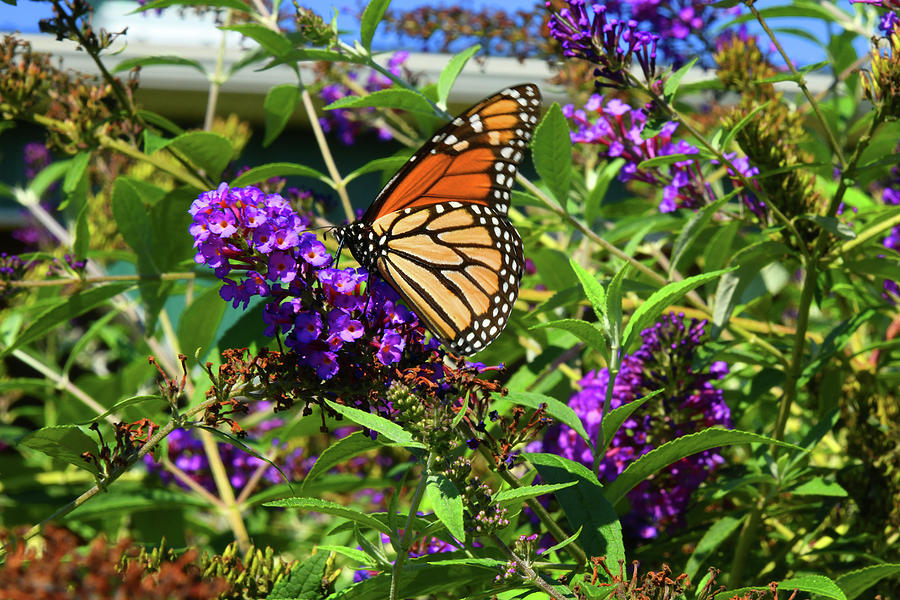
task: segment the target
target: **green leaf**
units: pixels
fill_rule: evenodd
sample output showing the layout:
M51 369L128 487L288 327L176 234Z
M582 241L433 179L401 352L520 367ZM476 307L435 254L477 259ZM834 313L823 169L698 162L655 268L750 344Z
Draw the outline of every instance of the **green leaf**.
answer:
M108 519L121 515L125 516L142 511L171 510L188 507L209 509L208 502L195 494L175 488L166 489L139 487L132 485L120 487L119 483L116 486L92 498L90 502L85 503L73 510L69 517L78 520L95 518Z
M842 486L835 482L826 481L823 477L817 476L793 489L789 492L795 495L814 495L834 497L847 497L848 493Z
M718 283L713 305L713 325L717 331L723 329L727 323L743 291L752 280L757 276L763 267L791 252L782 242L764 241L743 249L732 258L731 263L739 265L737 270L725 273Z
M282 56L293 50L293 45L287 37L277 31L258 23L243 23L237 25L223 26L219 28L223 30L235 31L255 41L273 56Z
M343 179L345 185L351 181L361 176L372 172L383 171L393 173L399 170L402 166L408 162L410 156L391 156L372 160L359 168L346 175Z
M846 595L836 583L829 578L821 575L808 575L784 580L778 582L778 590L785 591L798 590L820 595L837 600L847 600Z
M505 563L500 560L485 558L471 558L445 559L455 553L443 553L409 560L405 563L398 579L397 598L416 598L446 592L449 581L456 589L488 590L493 586L493 580ZM391 573L382 573L350 586L328 596L328 600L383 600L389 597L391 586Z
M75 222L75 233L73 239L72 246L73 254L78 258L85 258L90 248L90 231L89 220L90 206L86 199L87 180L83 178L81 186L83 187L81 208L78 211Z
M329 554L320 549L311 556L299 562L288 575L276 583L267 597L268 600L282 599L297 600L318 600L323 597L322 592L323 578L325 577Z
M803 450L797 446L753 433L737 430L729 430L718 427L713 427L699 432L683 436L664 444L633 461L618 477L604 488L606 498L614 505L624 498L626 493L642 481L673 463L686 457L709 449L738 444L757 443L773 444L796 450Z
M387 8L391 0L371 0L367 5L365 10L361 18L360 39L363 47L370 52L373 38L378 25L380 23Z
M83 151L75 155L69 162L70 166L65 175L62 186L63 192L67 194L72 194L80 184L85 174L86 169L91 159L91 152L87 151Z
M610 184L616 177L625 163L624 159L617 158L604 164L597 175L593 185L588 191L584 200L584 217L585 221L588 225L592 225L600 215L600 208L608 190Z
M539 323L529 328L532 330L546 328L551 328L564 330L570 332L584 342L591 348L599 352L604 356L608 356L608 350L604 339L603 332L593 323L576 319L562 319L543 323Z
M130 70L137 66L143 67L160 65L177 66L186 66L195 69L206 76L206 70L200 62L183 56L161 55L155 55L153 56L135 57L120 61L112 70L115 73Z
M607 307L605 313L608 319L607 334L609 336L611 347L621 348L622 323L623 319L622 306L622 295L621 291L623 282L626 276L630 273L632 268L630 263L626 262L616 273L610 282L607 288Z
M737 528L743 520L743 519L726 515L714 523L706 532L697 544L693 552L688 561L685 571L693 582L700 567L722 543L726 541Z
M82 453L90 453L95 457L99 457L99 450L96 442L75 425L62 425L42 428L27 435L20 441L18 445L36 450L52 458L64 461L90 472L99 477L99 471L96 464L82 459Z
M536 467L542 479L550 484L576 481L575 486L558 491L556 496L565 513L571 528L583 527L580 542L588 556L605 556L608 563L614 565L626 558L620 523L612 506L606 499L603 488L593 473L582 464L551 454L524 453L523 456Z
M333 552L344 556L362 565L368 566L372 566L374 562L369 555L359 549L346 546L332 545L317 545L317 551Z
M846 573L838 577L835 582L839 588L843 591L848 600L853 600L858 597L866 590L883 579L900 575L900 564L890 563L867 566L866 567Z
M452 57L442 71L437 84L437 96L439 105L445 106L451 89L458 76L470 58L481 49L480 45L476 44Z
M181 351L191 358L196 357L198 363L203 364L204 357L208 354L226 309L226 302L220 297L218 285L213 285L195 297L182 313L177 328L177 337Z
M570 265L578 278L587 298L591 304L597 316L603 318L606 314L606 291L593 275L588 272L574 259L570 258Z
M572 147L568 124L558 103L554 102L548 110L534 132L534 137L531 143L532 157L535 168L541 178L559 202L565 205L568 195L572 165Z
M288 176L300 176L307 177L330 183L330 179L325 175L314 169L298 163L280 162L269 163L252 168L234 179L229 186L234 187L242 187L261 182L273 177Z
M463 501L459 491L453 483L443 475L439 473L429 473L426 484L426 497L434 511L435 516L444 524L452 536L459 540L465 540L466 534L463 525Z
M623 348L627 349L635 339L645 329L650 326L667 307L679 300L692 290L732 270L733 269L719 270L686 278L680 281L670 283L655 292L635 310L631 318L626 325L623 336L624 340Z
M529 408L536 409L542 404L548 406L545 413L574 430L590 447L594 445L576 412L566 404L552 397L537 393L520 391L509 391L505 396L493 395L495 406L499 406L505 401L521 405Z
M435 112L433 107L424 96L410 90L397 88L377 91L365 96L346 96L324 107L325 110L329 110L353 108L364 108L375 107L409 111L414 113L434 116Z
M172 134L177 135L183 133L183 129L175 123L167 118L154 112L144 109L139 109L137 112L139 116L148 122Z
M324 474L334 467L362 453L385 446L385 444L372 439L362 431L357 431L337 441L327 448L320 454L302 482L301 490L303 490L309 482Z
M666 99L671 102L674 98L675 94L682 79L696 63L699 58L696 56L680 68L665 80L663 91Z
M508 505L522 502L526 500L550 493L576 485L575 481L549 485L545 484L526 486L504 490L495 494L493 501L502 504Z
M857 236L851 224L845 222L840 220L835 217L827 217L819 215L803 215L802 219L812 221L822 229L830 233L843 240L851 240L856 238Z
M669 271L669 278L671 279L673 273L678 269L686 251L695 243L706 226L712 218L718 211L735 193L732 193L728 195L718 199L714 202L705 206L699 211L695 213L679 234L674 244Z
M696 161L701 158L701 154L672 154L668 155L657 156L646 160L638 164L637 168L640 169L645 170L657 167L670 165L676 162L691 161Z
M329 407L353 422L379 434L396 443L406 447L417 448L424 448L423 444L412 439L412 435L394 422L374 414L351 407L339 404L330 400L325 400Z
M728 147L735 136L749 123L755 118L757 114L768 106L771 101L766 101L766 102L758 106L745 116L729 130L719 147L727 151Z
M35 316L32 323L18 336L14 343L3 350L0 356L7 355L14 350L24 346L37 339L41 338L56 327L88 312L101 305L114 296L132 287L130 283L124 284L109 284L77 292L68 298L63 304L57 305Z
M342 517L364 526L386 534L391 534L390 528L383 522L369 515L333 502L316 498L289 497L264 503L266 507L297 508Z
M300 99L300 91L295 84L281 84L273 87L269 90L264 101L264 122L265 130L263 146L267 146L279 136L291 117Z
M192 131L180 135L173 139L169 146L179 151L191 162L205 171L212 179L217 179L233 157L233 148L230 142L222 135L215 133L203 131Z
M28 188L38 196L42 196L51 185L68 173L69 168L73 164L71 159L52 163L40 171L29 184Z
M240 0L154 0L128 13L133 14L146 11L166 8L172 6L192 6L215 7L235 10L250 14L250 10L248 5Z
M562 549L567 546L571 543L578 539L583 529L583 526L580 526L576 532L564 540L560 542L540 553L540 556L548 556L554 552Z
M88 425L92 423L101 421L110 415L114 415L124 408L146 403L151 401L155 401L161 404L167 404L166 400L159 394L153 395L139 395L130 397L122 400L116 403L106 411L86 422L80 423L80 425Z
M593 454L602 456L604 455L615 434L622 425L635 411L641 407L649 400L660 394L663 390L657 390L645 396L622 405L610 411L609 415L602 419L603 447L595 450Z

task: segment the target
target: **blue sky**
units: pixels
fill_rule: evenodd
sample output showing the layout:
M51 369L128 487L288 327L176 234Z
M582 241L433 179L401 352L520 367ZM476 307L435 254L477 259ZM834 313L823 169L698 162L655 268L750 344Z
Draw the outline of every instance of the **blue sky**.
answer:
M46 2L37 2L30 0L20 0L19 5L14 7L0 2L0 31L19 31L29 33L37 31L37 20L51 15L50 3ZM334 7L338 7L338 23L341 28L351 31L359 29L354 17L359 10L356 0L314 0L300 3L313 8L329 18ZM798 64L809 64L823 59L824 55L810 42L797 37L788 36L791 55ZM496 3L485 0L465 0L430 2L423 0L394 0L391 5L394 9L409 9L427 4L438 5L449 5L454 4L475 9L488 5L496 6ZM819 21L795 19L776 19L771 23L776 27L801 29L818 38L824 39L826 27ZM533 6L535 0L504 0L503 7L508 10ZM789 4L789 0L765 0L757 3L757 7L761 7ZM384 36L376 39L376 45L394 45L395 41ZM849 0L843 0L838 5L846 10L850 5Z

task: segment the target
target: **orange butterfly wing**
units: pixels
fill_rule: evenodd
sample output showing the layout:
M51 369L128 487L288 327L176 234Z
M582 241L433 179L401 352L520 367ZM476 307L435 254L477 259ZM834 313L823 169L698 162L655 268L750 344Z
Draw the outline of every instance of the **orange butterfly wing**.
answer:
M541 101L539 89L532 83L509 88L471 107L440 130L395 174L370 207L363 219L370 223L383 216L407 208L419 208L444 202L453 201L491 206L501 214L506 214L509 206L509 191L515 178L516 171L539 116Z

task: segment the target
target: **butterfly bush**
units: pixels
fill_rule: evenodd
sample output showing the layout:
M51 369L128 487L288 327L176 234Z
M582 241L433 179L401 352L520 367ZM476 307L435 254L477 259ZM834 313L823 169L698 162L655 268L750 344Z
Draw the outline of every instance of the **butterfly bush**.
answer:
M616 432L599 464L598 475L601 481L614 481L634 460L673 439L714 426L731 427L730 411L724 400L722 391L712 383L728 374L727 364L719 360L703 370L692 366L705 337L705 321L685 320L682 315L666 315L658 323L642 332L643 345L635 352L624 356L612 393L611 408L615 409L659 389L663 390L661 399L652 399L633 413ZM628 493L632 509L622 522L633 535L643 538L655 537L669 528L681 525L692 493L724 459L718 451L708 450L680 460L650 479L642 482ZM571 397L568 404L580 418L589 436L598 441L610 372L605 369L590 371L578 383L581 389ZM530 444L528 451L555 453L592 468L594 456L586 443L573 429L562 423L549 427L541 441Z
M424 328L413 313L399 303L397 294L380 279L370 281L365 269L333 269L334 258L312 232L306 231L309 219L297 213L279 194L265 194L256 188L230 188L224 183L216 190L201 194L188 210L194 219L190 228L197 250L195 262L211 267L223 282L219 295L235 307L247 307L251 299L257 296L264 300L263 315L266 336L281 336L301 367L322 380L331 380L342 370L343 378L360 378L366 371L364 364L396 365L405 354L425 356L440 346L436 340L426 341ZM368 284L369 294L363 291Z

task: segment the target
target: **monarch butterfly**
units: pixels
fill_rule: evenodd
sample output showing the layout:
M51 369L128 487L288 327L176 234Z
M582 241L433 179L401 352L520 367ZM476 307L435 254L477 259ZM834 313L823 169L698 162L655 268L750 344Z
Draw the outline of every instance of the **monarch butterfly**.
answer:
M357 262L371 272L377 270L424 322L429 330L456 354L469 355L479 351L495 339L507 323L517 296L524 263L522 239L507 217L511 188L517 169L538 118L541 101L539 89L531 83L505 89L468 109L432 136L390 180L359 221L334 229L340 246L346 245Z

